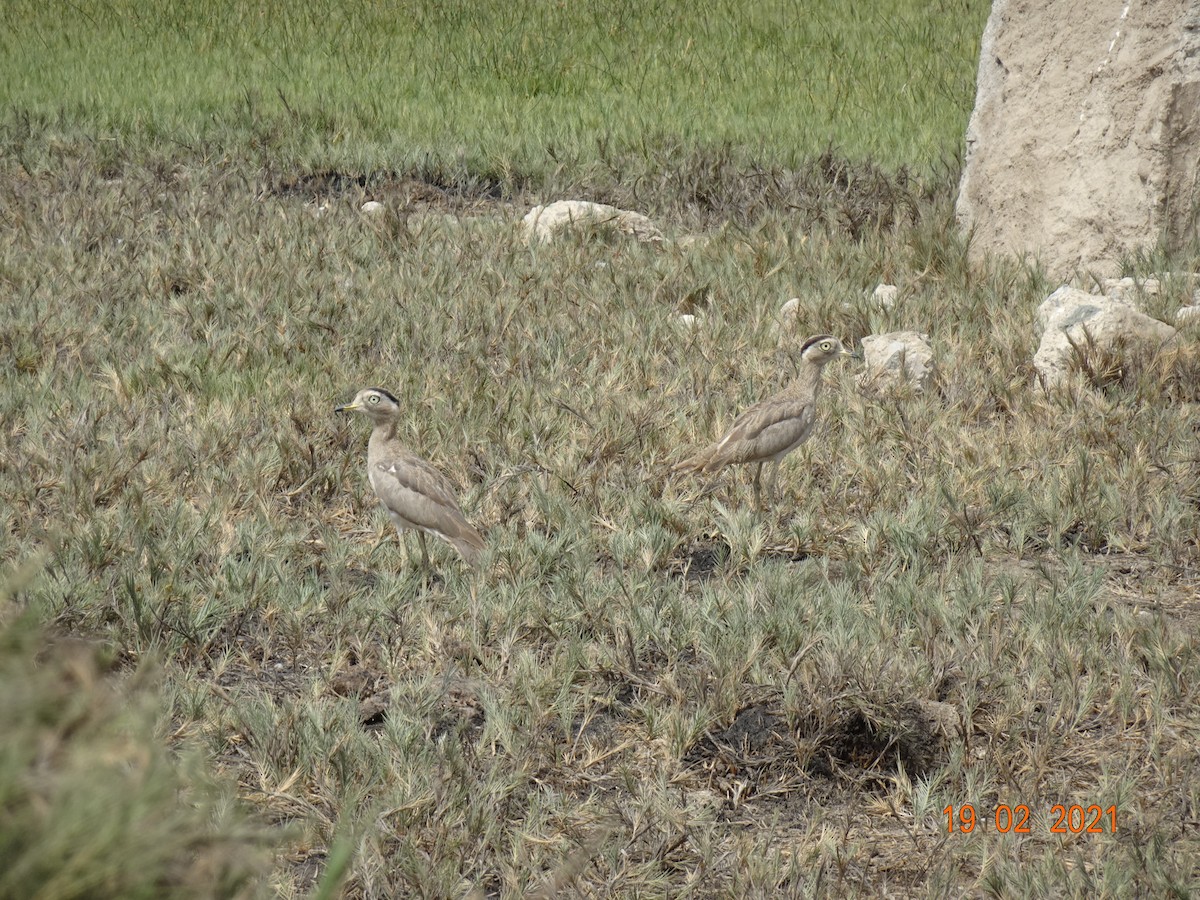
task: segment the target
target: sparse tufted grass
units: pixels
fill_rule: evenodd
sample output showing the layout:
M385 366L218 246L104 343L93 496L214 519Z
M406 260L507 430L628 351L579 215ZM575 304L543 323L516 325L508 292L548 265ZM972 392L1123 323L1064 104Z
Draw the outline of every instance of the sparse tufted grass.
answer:
M952 219L952 189L987 4L657 3L163 5L122 0L71 14L17 0L0 13L0 558L0 783L0 896L355 896L1184 896L1200 888L1196 605L1200 492L1194 340L1139 365L1084 352L1080 385L1050 396L1033 376L1034 308L1055 285L1002 260L972 271ZM670 464L789 378L796 339L823 330L848 340L900 328L928 332L941 370L934 390L881 394L859 387L853 363L830 368L818 435L784 463L774 508L754 513L744 471L704 481L671 478ZM410 564L363 478L366 427L331 411L368 383L389 388L405 403L410 442L458 482L467 515L489 532L483 572L472 575L440 544L431 585ZM647 248L604 233L531 248L518 230L526 206L570 194L649 212L673 240ZM1055 832L1055 804L1115 810L1097 833ZM1129 274L1196 271L1195 253L1161 251L1128 260ZM1192 288L1191 278L1168 278L1146 309L1166 318ZM1029 808L1028 834L997 830L997 807ZM902 289L892 310L868 300L879 281ZM794 332L780 328L779 306L800 297ZM368 197L388 208L375 218L358 211ZM266 874L259 842L277 852Z
M15 599L62 630L95 636L128 663L161 659L167 734L197 743L265 821L289 824L270 884L282 897L342 889L353 896L551 893L736 896L1185 893L1196 887L1197 504L1194 399L1148 369L1093 390L1046 396L1032 374L1033 310L1052 285L1004 263L971 273L950 222L948 188L934 185L886 228L769 213L664 249L586 239L530 248L515 227L523 208L496 202L461 211L398 205L380 219L360 215L361 188L308 197L262 189L263 172L239 162L122 159L117 179L84 143L53 170L23 175L10 158L1 201L11 224L0 236L0 276L7 296L0 397L0 555L7 568L48 549L51 562ZM795 338L780 330L776 310L799 295L799 334L829 330L848 340L903 327L929 332L942 370L934 391L883 396L859 390L853 363L829 371L820 433L782 467L782 500L765 515L751 512L746 473L726 472L711 485L668 477L669 464L788 377ZM405 402L410 441L459 483L468 515L490 534L485 568L477 577L439 546L439 578L426 589L374 504L361 469L367 430L331 411L365 384L381 384ZM1117 833L1052 834L1052 806L1116 806ZM1029 835L997 833L991 812L998 803L1031 808ZM977 808L980 827L947 834L945 806ZM881 279L902 287L898 306L879 311L867 297ZM701 317L694 331L675 324L681 307Z

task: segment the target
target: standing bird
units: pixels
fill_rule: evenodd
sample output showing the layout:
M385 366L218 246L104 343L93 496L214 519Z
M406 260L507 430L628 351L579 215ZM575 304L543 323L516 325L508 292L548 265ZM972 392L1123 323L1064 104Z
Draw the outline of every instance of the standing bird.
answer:
M749 407L736 420L723 438L673 467L676 472L714 473L731 464L757 463L753 483L756 507L762 507L760 479L764 462L776 463L767 492L773 493L781 459L806 440L814 430L816 405L823 367L832 360L846 356L858 358L835 337L823 334L807 338L800 350L800 362L798 376L782 391Z
M431 464L413 453L402 443L397 434L401 409L397 398L381 388L368 388L360 391L351 403L336 408L334 412L357 411L365 415L374 425L368 444L367 473L373 490L400 533L402 541L405 529L416 529L421 549L423 569L428 570L430 566L425 536L429 533L450 543L470 566L475 566L484 547L484 537L463 517L449 480Z

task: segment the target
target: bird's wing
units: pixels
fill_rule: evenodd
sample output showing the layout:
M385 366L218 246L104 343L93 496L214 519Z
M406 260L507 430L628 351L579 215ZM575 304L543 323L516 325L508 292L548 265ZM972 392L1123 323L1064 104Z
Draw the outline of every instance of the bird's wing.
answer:
M459 533L463 526L470 527L463 516L449 480L430 463L413 454L406 452L387 456L374 462L368 469L370 483L383 506L394 515L417 527L449 536Z
M704 467L708 469L736 463L760 461L773 458L795 447L810 435L815 421L815 404L806 399L784 396L769 398L750 407L737 418L726 435L711 447Z

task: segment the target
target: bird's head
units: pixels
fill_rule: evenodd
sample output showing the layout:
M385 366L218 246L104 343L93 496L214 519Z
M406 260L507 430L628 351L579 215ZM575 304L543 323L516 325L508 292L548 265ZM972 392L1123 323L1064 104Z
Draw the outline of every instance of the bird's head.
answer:
M396 397L386 390L381 388L365 388L357 394L352 402L335 408L335 412L347 412L351 411L360 412L375 422L384 421L392 418L400 411L400 404Z
M858 359L862 357L845 348L841 341L832 335L823 334L808 338L801 347L800 355L803 360L809 363L820 367L837 358L848 357Z

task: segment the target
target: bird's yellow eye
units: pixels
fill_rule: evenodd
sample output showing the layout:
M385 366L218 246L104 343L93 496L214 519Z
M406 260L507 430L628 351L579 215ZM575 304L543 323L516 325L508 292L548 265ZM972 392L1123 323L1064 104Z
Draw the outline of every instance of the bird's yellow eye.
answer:
M822 342L822 349L826 351L832 350L833 346L832 342L828 341L824 341L826 342Z
M368 402L375 404L379 402L379 398L378 395L370 395L368 398Z

